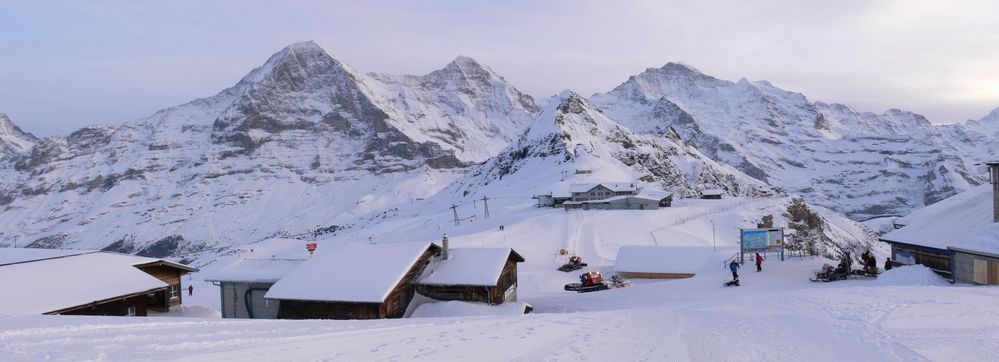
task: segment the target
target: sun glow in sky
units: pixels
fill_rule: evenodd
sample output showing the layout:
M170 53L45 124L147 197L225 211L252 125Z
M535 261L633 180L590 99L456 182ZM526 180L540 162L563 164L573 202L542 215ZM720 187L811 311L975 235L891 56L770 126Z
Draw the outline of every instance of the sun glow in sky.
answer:
M804 93L810 100L843 103L863 111L881 112L892 107L922 113L936 124L981 118L999 104L999 3L991 1L813 1L517 1L485 2L445 1L277 2L225 1L101 2L10 2L0 5L0 110L28 131L44 136L68 133L82 125L119 123L152 114L156 110L213 94L231 85L287 44L312 39L359 71L420 75L439 68L461 53L491 67L520 89L542 100L566 88L585 94L605 92L643 70L679 60L721 79L767 80L784 89Z

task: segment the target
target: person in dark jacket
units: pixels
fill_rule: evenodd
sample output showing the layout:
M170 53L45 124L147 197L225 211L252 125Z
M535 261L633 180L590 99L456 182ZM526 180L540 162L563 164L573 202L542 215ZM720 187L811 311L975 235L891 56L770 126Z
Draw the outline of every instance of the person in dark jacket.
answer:
M762 270L762 263L764 260L762 256L757 252L755 255L755 265L756 263L757 272L761 272Z
M734 258L729 265L729 270L730 268L733 278L733 280L738 280L738 274L737 272L740 266L737 261Z
M891 258L886 258L886 260L884 266L885 271L890 270L892 269L893 265Z
M877 267L876 257L872 254L868 256L867 263L865 267L867 272L871 274L875 274L878 272Z

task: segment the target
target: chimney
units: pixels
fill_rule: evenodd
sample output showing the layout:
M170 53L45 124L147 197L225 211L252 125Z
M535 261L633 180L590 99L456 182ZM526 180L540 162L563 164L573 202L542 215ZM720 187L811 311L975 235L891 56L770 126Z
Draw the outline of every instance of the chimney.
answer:
M999 161L993 161L987 163L989 169L990 177L990 181L992 185L993 195L993 206L994 222L999 223Z
M448 260L449 256L449 243L447 234L446 233L443 235L442 244L442 256L443 260Z

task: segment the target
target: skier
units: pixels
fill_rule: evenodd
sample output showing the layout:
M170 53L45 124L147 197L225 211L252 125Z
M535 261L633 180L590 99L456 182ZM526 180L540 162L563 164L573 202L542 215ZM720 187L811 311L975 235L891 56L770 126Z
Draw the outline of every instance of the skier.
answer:
M757 252L755 255L755 260L757 271L757 272L761 272L762 270L762 263L764 260L762 256Z
M884 268L887 272L887 270L891 270L893 266L891 258L889 257L888 259L887 257L884 266Z
M732 274L733 278L734 281L739 279L737 271L740 266L737 261L736 263L735 259L733 259L729 265L729 268Z
M194 289L193 285L189 285L188 289L189 293L189 296L193 295L193 291Z

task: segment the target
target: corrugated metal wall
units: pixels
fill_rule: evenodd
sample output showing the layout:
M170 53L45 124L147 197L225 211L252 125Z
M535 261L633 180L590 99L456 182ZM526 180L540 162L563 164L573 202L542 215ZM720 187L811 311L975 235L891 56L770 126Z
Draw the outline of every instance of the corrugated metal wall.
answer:
M276 319L278 314L279 306L279 301L275 300L266 300L264 296L269 288L274 284L264 283L221 282L222 314L223 318L251 318L251 314L253 319ZM248 294L250 298L250 305L252 309L248 312L245 298Z

